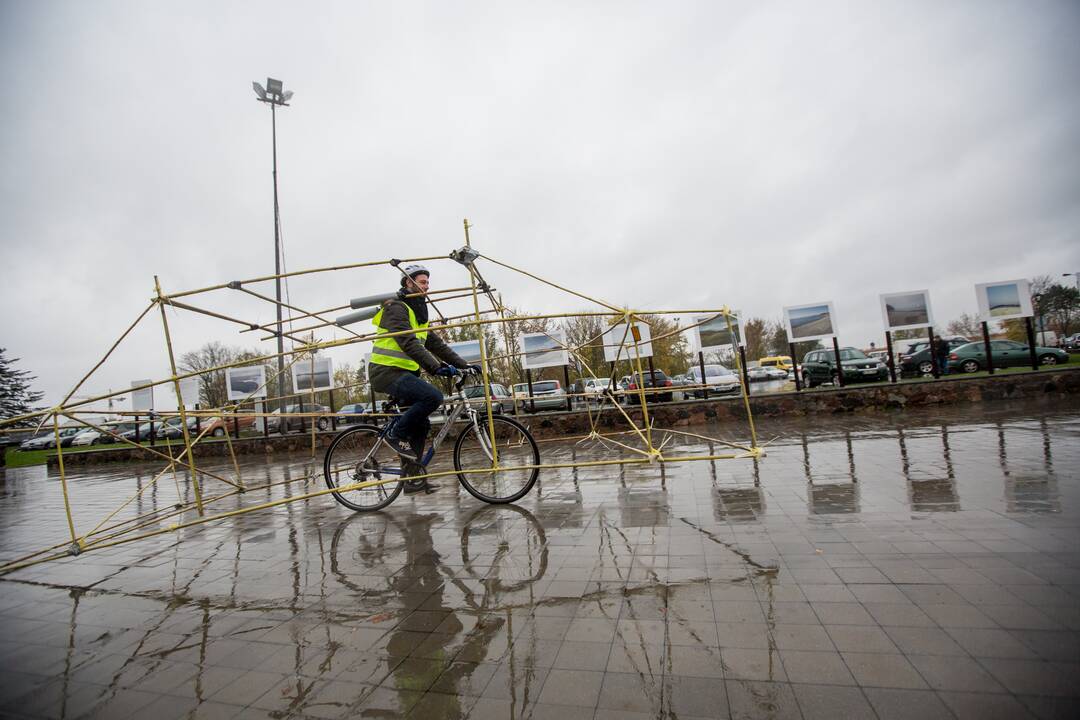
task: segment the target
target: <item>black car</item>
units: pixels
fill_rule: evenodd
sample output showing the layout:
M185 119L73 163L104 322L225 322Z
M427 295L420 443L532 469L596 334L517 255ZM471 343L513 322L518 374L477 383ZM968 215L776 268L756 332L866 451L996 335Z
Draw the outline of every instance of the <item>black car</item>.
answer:
M888 379L888 370L885 364L875 359L867 357L861 350L851 347L840 349L840 354L842 378L845 383L882 381ZM802 367L804 382L811 388L826 382L837 384L837 373L834 350L813 350L804 357Z
M916 352L909 354L900 355L900 373L904 376L927 376L932 374L933 368L930 347L925 343L919 343L920 347ZM950 352L956 348L968 343L970 341L958 339L951 339L946 341Z
M673 400L673 394L671 390L674 382L661 370L646 371L640 375L636 373L631 377L627 389L627 396L629 404L636 404L640 401L637 391L641 386L645 389L646 402L669 402ZM654 389L669 388L668 392L655 392Z

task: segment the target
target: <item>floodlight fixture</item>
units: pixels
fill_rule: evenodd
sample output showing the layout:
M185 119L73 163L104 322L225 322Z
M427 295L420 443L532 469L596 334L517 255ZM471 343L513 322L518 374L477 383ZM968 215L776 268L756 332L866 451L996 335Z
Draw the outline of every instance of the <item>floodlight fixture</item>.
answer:
M272 105L286 105L293 95L293 91L284 91L283 86L283 81L267 77L265 90L258 82L253 82L253 86L259 101L268 103Z

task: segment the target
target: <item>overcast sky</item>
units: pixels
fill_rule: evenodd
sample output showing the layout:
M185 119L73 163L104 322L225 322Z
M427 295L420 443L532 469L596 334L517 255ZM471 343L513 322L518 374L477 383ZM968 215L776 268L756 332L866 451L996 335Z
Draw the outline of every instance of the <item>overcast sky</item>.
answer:
M395 257L441 255L462 244L462 217L474 223L473 244L490 255L602 298L641 309L732 306L750 315L780 318L782 306L832 300L843 345L883 342L879 293L929 288L938 324L975 309L974 283L1080 270L1080 3L1036 1L522 3L14 2L0 1L0 63L5 69L0 174L0 240L5 271L0 288L0 345L34 374L48 401L59 400L149 302L157 273L166 293L273 272L270 110L256 100L250 82L280 77L296 96L278 115L280 190L287 267L292 270ZM168 375L159 316L151 316L86 387L95 392ZM348 297L397 287L395 272L378 269L290 282L293 303L314 310L344 303ZM491 279L511 305L538 312L582 306L523 278L491 270ZM244 347L261 346L254 334L172 313L178 353L213 339ZM223 290L197 303L265 323L273 311ZM460 286L466 276L449 264L435 267L434 287ZM335 358L356 363L362 350L354 346Z

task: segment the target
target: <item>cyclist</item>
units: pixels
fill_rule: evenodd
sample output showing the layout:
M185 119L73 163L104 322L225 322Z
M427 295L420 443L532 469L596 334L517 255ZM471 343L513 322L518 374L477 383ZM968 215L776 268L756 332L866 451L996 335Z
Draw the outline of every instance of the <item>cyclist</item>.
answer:
M374 390L391 395L407 408L384 439L403 460L403 470L408 474L422 474L423 470L418 465L430 427L429 415L439 408L445 398L440 390L420 378L420 369L438 377L450 377L459 374L459 369L480 372L479 366L471 365L455 353L435 332L428 329L428 309L425 295L428 291L430 272L424 265L414 264L405 267L397 297L385 302L373 319L378 332L373 344L368 377ZM405 493L432 492L440 487L425 480L406 482ZM387 337L394 333L408 333Z

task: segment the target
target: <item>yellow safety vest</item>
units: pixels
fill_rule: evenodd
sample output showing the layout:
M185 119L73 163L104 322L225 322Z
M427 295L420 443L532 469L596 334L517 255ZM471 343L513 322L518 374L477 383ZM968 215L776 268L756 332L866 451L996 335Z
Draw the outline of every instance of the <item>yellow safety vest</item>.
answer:
M402 368L410 371L420 370L420 365L401 349L396 337L379 337L389 332L379 324L384 310L380 309L371 322L377 327L377 336L373 343L371 362L376 364ZM426 340L428 323L418 324L414 310L406 304L411 328L418 331L414 335L422 345Z

